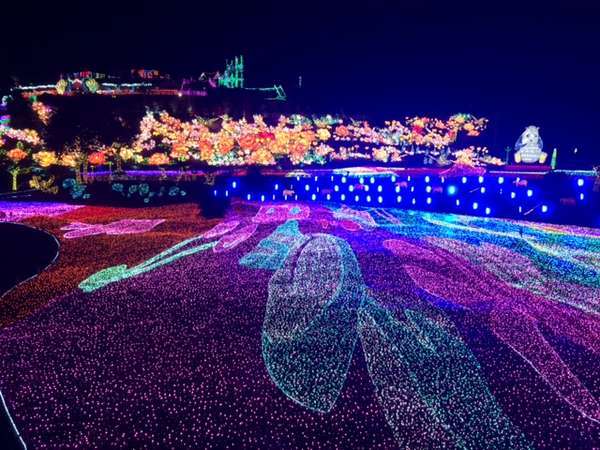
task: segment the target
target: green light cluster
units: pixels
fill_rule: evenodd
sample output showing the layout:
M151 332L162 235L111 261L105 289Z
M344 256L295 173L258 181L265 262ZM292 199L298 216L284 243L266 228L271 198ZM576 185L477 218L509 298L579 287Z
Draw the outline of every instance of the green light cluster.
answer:
M203 238L200 236L191 238L183 241L136 266L129 268L123 264L107 268L96 273L84 280L79 284L79 288L85 292L92 292L109 284L142 274L177 260L183 257L207 250L216 246L216 241L194 246L183 250L179 250Z
M520 432L502 412L481 375L479 366L474 356L458 336L443 325L417 311L405 309L403 322L397 319L388 311L369 299L360 310L358 327L365 356L371 377L375 386L379 402L401 448L480 448L483 442L486 448L529 449L528 443Z
M357 337L356 326L357 310L367 292L358 263L351 248L344 240L328 235L318 234L312 236L308 243L287 259L283 267L275 272L269 283L269 294L262 335L263 357L268 371L275 384L290 398L304 407L321 412L329 412L334 405L344 384Z

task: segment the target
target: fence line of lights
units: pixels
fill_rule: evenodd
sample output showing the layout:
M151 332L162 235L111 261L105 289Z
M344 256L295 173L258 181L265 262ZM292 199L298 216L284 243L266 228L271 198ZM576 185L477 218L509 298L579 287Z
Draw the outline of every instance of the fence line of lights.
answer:
M338 202L358 206L382 206L473 214L485 216L497 216L548 217L556 207L557 199L544 198L542 188L534 181L511 176L468 176L446 179L440 176L405 176L389 175L365 176L336 174L329 176L272 177L272 183L267 182L264 186L252 188L241 178L228 180L224 189L214 189L214 195L228 197L233 196L258 201L281 201ZM580 177L575 180L573 196L581 205L586 200L585 188L593 184Z

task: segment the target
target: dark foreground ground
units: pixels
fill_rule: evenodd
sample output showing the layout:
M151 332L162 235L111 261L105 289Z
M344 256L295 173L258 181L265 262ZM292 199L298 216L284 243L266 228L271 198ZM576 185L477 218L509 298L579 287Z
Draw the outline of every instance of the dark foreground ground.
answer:
M50 234L21 224L11 223L0 223L0 249L2 249L2 275L0 279L0 296L19 283L24 281L40 272L50 264L58 254L58 241ZM9 411L0 403L0 447L7 450L23 447L9 416Z

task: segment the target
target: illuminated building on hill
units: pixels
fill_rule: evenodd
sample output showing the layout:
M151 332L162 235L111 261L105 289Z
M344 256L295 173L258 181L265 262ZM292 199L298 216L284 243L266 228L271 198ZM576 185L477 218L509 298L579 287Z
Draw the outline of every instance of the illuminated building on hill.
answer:
M62 74L57 82L43 84L19 85L13 88L13 92L19 93L27 99L44 94L66 96L86 95L90 94L114 96L133 95L187 96L200 97L209 95L209 91L221 89L254 91L268 95L267 100L286 100L286 95L282 85L274 85L270 87L246 87L244 75L244 63L243 56L237 56L231 61L226 61L226 66L224 72L203 72L199 76L177 79L168 74L155 69L136 68L130 70L126 75L115 75L85 70L77 72Z

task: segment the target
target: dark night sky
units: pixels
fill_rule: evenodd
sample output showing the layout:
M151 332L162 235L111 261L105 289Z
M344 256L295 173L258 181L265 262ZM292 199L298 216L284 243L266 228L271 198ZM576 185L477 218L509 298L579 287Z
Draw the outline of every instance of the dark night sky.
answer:
M299 1L267 2L257 6L248 1L239 6L234 2L148 1L136 6L123 2L48 2L43 6L23 1L5 7L2 22L0 85L5 90L14 74L23 82L54 82L60 73L87 68L100 71L124 70L134 67L158 68L179 75L192 75L221 68L225 58L244 53L247 64L247 79L255 86L279 81L290 87L303 75L303 95L311 104L334 112L361 113L376 120L415 114L447 115L458 111L490 117L491 123L484 139L497 152L514 142L527 124L539 125L547 150L557 145L562 155L570 154L573 147L579 147L578 159L600 162L600 140L596 137L600 123L600 10L592 4L573 1L522 2L446 2L442 8L433 2L413 1L411 6L398 6L398 2L362 2L354 7L351 2L320 2L329 6Z

